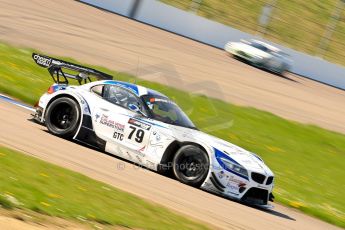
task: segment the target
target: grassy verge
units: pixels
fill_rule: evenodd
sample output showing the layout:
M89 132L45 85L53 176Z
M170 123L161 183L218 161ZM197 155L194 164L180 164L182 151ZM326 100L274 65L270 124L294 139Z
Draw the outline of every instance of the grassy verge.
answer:
M11 209L15 207L29 209L34 211L52 216L56 216L69 219L75 219L99 223L105 225L114 225L128 228L151 229L207 229L207 227L187 219L172 212L160 206L149 203L137 197L86 177L82 175L22 154L4 147L0 147L0 204L5 208Z
M343 197L345 186L344 180L345 176L345 136L340 134L317 127L286 120L272 114L252 108L236 106L219 100L211 99L198 95L192 96L185 92L155 83L140 80L128 75L114 72L100 67L94 67L114 75L117 79L129 81L135 80L142 85L158 90L173 98L189 115L200 129L257 153L263 157L266 162L273 170L277 176L275 192L278 202L294 207L334 224L345 227L345 201ZM31 50L14 48L0 43L0 92L4 92L29 103L34 103L52 82L46 70L37 66L31 59ZM222 125L232 121L231 126Z
M268 24L266 33L264 37L269 40L314 55L320 54L318 48L326 30L336 6L339 0L326 0L328 1L312 0L307 1L301 0L292 0L288 1L278 0L275 7L272 12L270 20ZM256 34L258 30L258 22L262 11L262 7L267 3L275 1L267 0L260 1L244 0L240 1L236 0L203 0L197 13L198 15L230 26L252 34ZM345 21L340 19L335 28L329 44L325 49L324 58L333 62L345 65L345 56L342 50L345 48ZM184 10L190 10L192 0L159 0L161 1Z

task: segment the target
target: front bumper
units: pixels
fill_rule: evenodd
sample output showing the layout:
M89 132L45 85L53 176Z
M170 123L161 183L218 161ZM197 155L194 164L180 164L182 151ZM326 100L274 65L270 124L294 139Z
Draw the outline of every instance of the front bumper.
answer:
M242 177L225 170L220 166L213 166L209 175L201 187L203 189L219 195L253 205L266 206L268 205L268 201L273 201L273 197L272 192L274 186L273 181L273 176L269 175L269 176L261 174L263 178L257 178L259 173L251 171L248 172L249 176L246 178Z
M267 62L267 59L260 56L251 54L241 50L235 49L231 47L227 47L226 51L239 59L243 61L258 67L264 67Z

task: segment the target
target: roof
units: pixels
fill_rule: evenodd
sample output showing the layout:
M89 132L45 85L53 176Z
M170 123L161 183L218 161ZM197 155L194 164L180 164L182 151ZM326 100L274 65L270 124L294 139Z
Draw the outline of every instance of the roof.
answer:
M121 81L111 80L107 80L105 81L101 81L105 84L107 84L116 85L125 88L128 90L129 90L135 94L140 97L141 96L146 95L155 96L168 97L163 94L159 92L142 86L131 83Z
M260 44L266 47L271 50L276 52L281 51L280 49L267 43L257 40L253 39L250 40L250 41L255 43Z

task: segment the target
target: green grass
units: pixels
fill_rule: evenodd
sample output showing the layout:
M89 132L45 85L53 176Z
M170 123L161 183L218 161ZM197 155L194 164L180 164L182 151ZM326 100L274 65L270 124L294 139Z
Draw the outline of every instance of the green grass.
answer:
M207 227L176 214L163 207L148 202L128 193L124 192L105 184L91 179L82 175L17 152L4 147L0 146L0 204L4 207L10 209L14 207L28 209L51 216L56 216L68 219L83 219L102 224L119 226L128 228L147 229L207 229ZM20 204L14 205L4 198L5 195L15 198Z
M301 0L278 0L275 8L272 13L272 17L267 29L267 33L264 37L269 40L292 48L301 51L314 55L320 54L318 48L323 37L332 14L339 0L311 0L307 1ZM256 1L252 0L203 0L201 5L197 14L215 21L222 23L251 34L256 34L258 30L258 20L262 11L262 7L271 0ZM345 48L345 20L341 19L335 29L329 45L324 54L326 60L345 65L345 56L343 51ZM189 10L191 5L191 0L160 0L163 2L185 10ZM342 19L345 15L343 10Z
M1 194L0 195L0 208L8 209L9 210L14 209L15 205L15 204L12 203L5 195Z
M158 90L173 98L187 113L198 127L202 130L236 144L260 155L276 174L276 181L275 194L278 202L294 207L334 224L345 227L345 201L344 197L345 185L345 135L333 132L311 125L306 125L283 119L270 113L251 108L238 106L218 100L198 95L190 95L185 92L155 83L140 80L126 74L117 73L103 68L98 68L123 80L136 81L142 85ZM46 70L37 66L31 59L31 51L26 49L20 49L5 45L0 45L0 90L29 103L34 103L52 82ZM217 130L216 124L220 124Z

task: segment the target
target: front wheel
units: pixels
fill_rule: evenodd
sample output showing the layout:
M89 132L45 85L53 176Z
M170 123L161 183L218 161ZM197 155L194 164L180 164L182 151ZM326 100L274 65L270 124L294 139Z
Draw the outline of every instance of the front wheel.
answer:
M173 171L175 176L180 182L196 187L200 187L203 182L208 174L209 166L209 159L207 153L196 146L192 145L187 145L180 148L175 155L173 159Z
M279 70L279 75L283 76L287 74L288 70L288 65L287 67L284 63L281 68Z
M79 106L77 102L70 98L62 97L55 100L51 103L47 109L45 117L45 122L46 126L51 133L58 136L65 138L70 138L74 136L77 131L78 126L80 119L80 110Z

